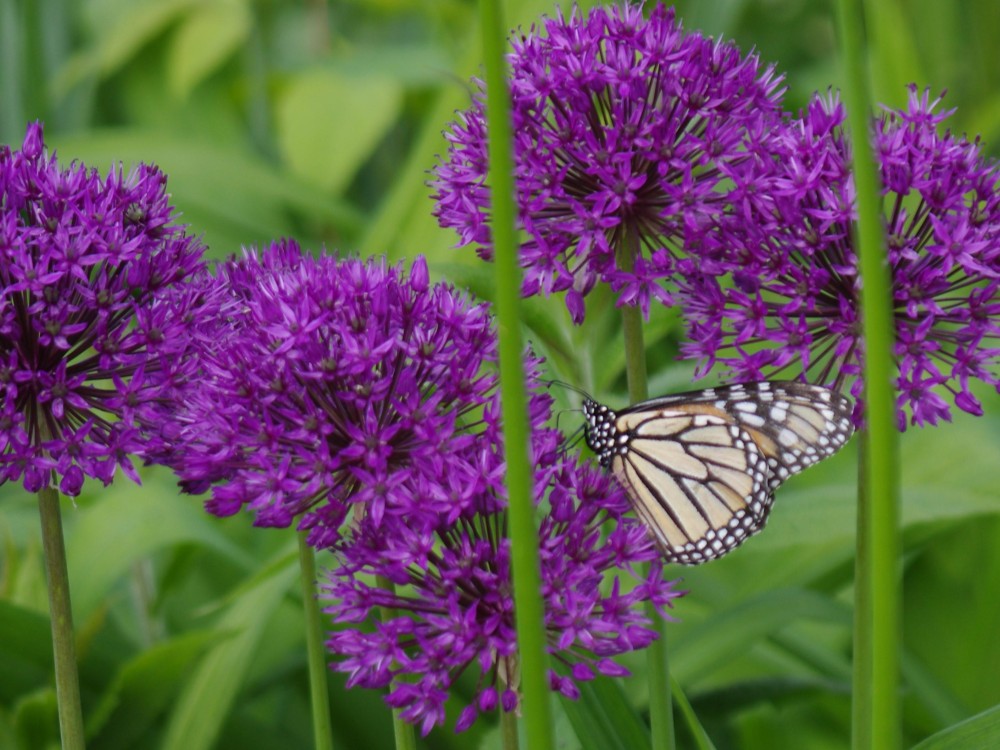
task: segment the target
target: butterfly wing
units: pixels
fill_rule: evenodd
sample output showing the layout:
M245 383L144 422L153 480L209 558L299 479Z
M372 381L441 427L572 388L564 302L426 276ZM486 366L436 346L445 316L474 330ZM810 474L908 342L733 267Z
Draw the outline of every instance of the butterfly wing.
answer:
M637 513L654 535L666 559L684 564L696 564L722 556L762 527L772 499L767 487L767 462L746 430L723 416L693 410L683 405L623 415L617 419L617 428L629 436L628 450L613 457L610 469L627 492Z
M651 404L677 399L684 403L710 408L727 415L750 434L758 448L766 456L769 470L768 487L772 492L789 477L838 451L853 434L854 427L851 419L853 404L850 399L825 387L797 382L773 382L763 381L722 387L645 402Z
M852 433L850 400L825 388L792 382L762 382L721 387L642 402L617 414L590 401L586 406L589 444L626 490L636 512L649 527L668 561L697 565L725 554L764 527L773 501L773 492L785 479L840 449Z

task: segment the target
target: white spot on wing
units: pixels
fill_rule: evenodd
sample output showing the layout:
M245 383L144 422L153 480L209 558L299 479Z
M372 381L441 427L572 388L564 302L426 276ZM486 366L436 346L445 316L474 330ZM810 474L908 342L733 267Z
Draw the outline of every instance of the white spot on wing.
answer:
M778 435L778 440L781 445L785 447L792 447L798 442L798 438L795 432L789 429L783 428Z

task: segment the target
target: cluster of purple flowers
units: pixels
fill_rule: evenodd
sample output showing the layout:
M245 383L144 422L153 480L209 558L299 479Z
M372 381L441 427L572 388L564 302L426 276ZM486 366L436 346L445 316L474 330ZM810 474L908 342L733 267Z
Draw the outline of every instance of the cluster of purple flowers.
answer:
M657 4L644 19L641 3L598 8L583 17L579 10L544 21L543 29L512 39L510 88L519 222L527 238L520 251L526 294L565 292L566 305L576 323L584 318L584 298L600 280L618 291L618 304L640 305L646 312L652 298L669 305L672 296L660 283L677 273L677 261L697 246L711 221L729 212L734 188L729 173L733 165L751 159L761 139L780 122L780 80L753 55L742 57L737 46L683 31L672 10ZM439 223L457 230L462 245L474 244L483 257L491 257L484 94L481 81L479 96L445 135L449 142L448 157L436 167L433 183Z
M377 607L387 612L372 632L349 627L331 635L329 650L345 658L333 667L349 674L348 685L390 689L387 701L424 732L444 721L444 703L453 680L471 667L478 668L476 693L457 721L456 731L467 729L481 711L518 710L518 658L506 509L501 493L484 492L453 521L443 517L434 525L414 521L411 507L384 519L382 525L359 524L335 547L342 562L326 588L335 622L348 623L371 619ZM549 673L550 687L573 699L580 695L576 682L590 681L598 674L618 676L628 673L609 657L645 647L656 638L641 604L651 600L662 613L680 593L664 578L658 552L641 522L624 515L629 506L619 487L595 466L578 465L575 458L559 452L540 462L536 452L535 495L545 499L541 515L540 544L542 587L549 652L559 665ZM552 438L543 429L536 433L535 446ZM395 584L390 590L379 585L373 577L380 576ZM642 573L639 563L651 563Z
M86 476L109 482L118 467L137 480L128 455L171 466L190 493L211 492L206 508L219 516L250 509L257 525L307 529L310 544L337 553L323 592L339 629L328 642L350 684L389 690L387 701L426 732L443 721L448 690L459 674L478 669L478 688L457 722L465 730L484 711L518 709L518 673L498 389L496 336L487 308L445 284L432 284L423 259L406 268L381 261L306 255L290 240L204 270L201 245L172 222L162 174L150 167L103 177L76 164L62 171L43 148L41 126L32 125L19 152L0 147L0 395L0 480L77 495ZM601 281L647 313L652 300L681 307L690 338L683 351L706 371L720 363L739 381L792 376L860 394L859 265L851 238L855 201L841 107L835 96L817 97L794 119L781 112L781 78L732 45L682 31L671 10L627 5L557 16L513 41L511 90L525 294L562 292L574 322L583 321L586 295ZM950 405L980 415L972 380L1000 388L1000 213L996 167L982 159L978 144L940 130L950 114L914 88L907 108L887 112L872 129L881 174L896 327L899 428L951 418ZM546 624L554 689L573 698L581 681L624 672L610 657L647 646L654 637L642 606L651 601L663 614L679 592L664 577L653 542L613 480L569 451L561 434L548 426L552 400L539 383L540 362L529 355L530 426ZM487 259L491 257L484 105L483 91L447 134L450 153L435 169L436 216Z
M736 380L754 380L785 373L860 394L863 347L860 328L858 260L851 233L856 211L850 157L843 133L844 109L834 95L816 96L804 113L771 135L772 160L738 165L739 182L759 186L744 197L706 242L714 260L714 273L691 272L681 299L691 341L685 348L686 355L701 358L703 371L722 363ZM935 110L939 102L913 87L906 108L888 111L873 127L874 151L881 174L894 312L899 426L933 424L952 415L945 395L960 409L979 416L983 409L969 387L976 378L997 388L1000 383L996 370L1000 329L1000 196L997 166L982 159L978 145L940 129L952 112Z
M452 681L474 663L481 670L480 691L457 725L466 729L482 710L515 710L517 662L506 511L495 332L486 308L444 284L431 285L422 258L407 271L380 261L306 256L290 241L227 262L193 286L202 302L188 352L190 380L176 391L176 413L165 429L172 451L165 457L191 492L211 491L208 510L226 516L247 506L260 526L288 526L297 519L313 545L337 552L327 591L335 622L356 623L368 619L378 605L396 613L369 631L354 627L333 634L329 650L346 658L334 667L350 673L350 684L392 689L387 700L426 731L444 721L444 703ZM567 674L551 674L552 688L574 696L575 681L623 671L607 657L646 646L654 638L641 605L650 600L663 610L677 594L657 563L640 575L638 565L656 560L657 550L639 522L623 516L629 504L611 479L567 453L560 433L548 427L551 398L532 372L530 409L536 497L543 506L541 559L551 652L567 666ZM397 586L392 592L378 586L379 577Z
M127 176L116 170L104 177L78 163L63 170L45 149L41 124L30 124L20 151L0 147L0 382L0 482L21 481L27 491L36 492L56 481L61 492L77 496L87 476L109 484L118 467L138 482L129 454L142 456L163 449L152 426L163 420L163 406L172 388L172 362L185 343L186 299L161 300L162 293L184 282L201 268L202 246L172 219L162 172L144 165Z
M419 259L408 276L380 260L363 261L304 256L294 242L283 242L220 265L214 277L203 278L205 309L216 308L199 322L200 342L194 342L189 353L201 370L179 402L171 440L175 450L170 462L189 491L213 490L207 508L218 516L234 514L244 505L254 512L257 526L287 526L300 514L317 547L330 543L353 506L379 522L390 499L421 497L420 513L436 514L444 507L460 507L470 496L499 484L467 451L477 434L489 430L483 445L498 436L479 414L484 399L496 389L496 374L481 371L478 352L490 346L491 322L484 305L473 305L445 286L430 287L426 265Z
M202 246L173 223L161 173L145 166L126 179L119 170L103 179L79 164L62 171L44 151L40 126L32 125L20 151L0 150L0 279L3 283L2 476L37 492L55 478L62 492L77 495L86 475L109 483L118 465L137 481L129 456L173 467L188 492L212 492L206 508L219 516L251 509L257 525L287 527L297 520L313 545L337 552L327 589L336 621L357 624L381 604L396 613L371 629L339 630L329 642L353 684L392 688L387 700L426 731L442 721L450 683L474 664L481 672L479 691L457 725L466 729L481 711L518 709L516 639L506 515L495 331L486 307L444 284L432 284L422 258L408 270L379 261L307 256L290 240L221 264L210 274L201 262ZM646 646L654 637L642 605L650 600L663 612L679 594L661 572L656 549L639 522L623 516L629 504L612 480L567 452L561 433L548 427L552 401L532 369L530 412L536 495L542 520L541 553L550 652L564 667L549 676L553 689L576 696L576 682L623 672L609 657ZM393 592L380 588L371 577L394 583Z
M851 233L857 210L840 104L834 95L817 96L798 118L780 112L780 78L730 45L682 32L671 11L657 4L644 19L641 4L560 15L512 42L510 83L515 137L516 194L521 227L527 238L520 251L527 293L563 291L574 322L584 319L584 295L600 280L618 291L617 304L638 305L646 313L652 299L681 308L689 337L681 354L700 361L701 375L722 364L735 381L794 376L859 396L862 355L857 260ZM889 111L874 124L872 137L881 175L895 318L899 426L933 424L952 415L949 403L974 415L983 411L969 384L977 379L997 388L1000 327L997 168L982 157L978 144L941 130L950 114L914 86L907 108ZM491 257L483 91L445 134L450 149L432 179L439 222Z

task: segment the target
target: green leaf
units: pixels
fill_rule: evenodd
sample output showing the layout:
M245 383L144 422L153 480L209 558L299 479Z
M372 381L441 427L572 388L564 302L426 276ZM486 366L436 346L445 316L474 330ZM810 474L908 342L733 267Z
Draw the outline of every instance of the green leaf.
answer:
M972 748L993 748L1000 747L1000 704L948 728L934 735L915 746L912 750L968 750Z
M328 191L337 192L345 188L398 118L402 103L403 88L394 80L378 76L347 76L330 69L317 69L297 75L291 79L279 100L276 112L278 139L283 154L295 173L304 179Z
M72 535L67 535L67 553L73 596L74 611L80 620L85 619L107 594L114 583L129 574L136 560L147 557L156 551L183 543L199 542L249 569L253 564L249 555L226 538L216 522L202 510L200 501L187 497L179 497L172 489L162 493L153 492L151 486L141 488L125 481L118 481L100 493L99 499L84 510L78 511Z
M31 497L27 503L22 502L27 498L19 498L20 502L0 498L0 503L7 502L0 517L0 539L4 548L3 563L5 567L0 578L3 597L15 603L40 611L47 611L48 603L43 554L39 534L37 498ZM19 540L30 540L23 550L19 551L17 542Z
M927 80L914 36L911 20L914 17L909 8L904 9L898 0L880 0L880 2L865 4L865 18L869 30L870 54L873 58L872 70L874 100L884 104L894 106L904 105L907 98L907 86L914 82L920 83Z
M766 677L725 683L721 687L699 693L692 702L707 715L722 718L733 716L762 703L780 706L801 703L804 698L821 698L826 695L848 694L850 689L849 681L839 681L808 677Z
M901 671L907 690L913 699L920 702L928 714L936 723L936 728L949 726L963 720L970 710L956 696L950 688L955 681L954 675L946 682L937 678L910 649L904 649L901 660ZM980 671L973 666L974 678L981 677ZM930 593L925 591L922 595Z
M15 728L13 724L13 718L3 706L0 706L0 748L9 748L12 750L19 749L19 744L16 739L15 732Z
M685 2L681 0L676 6L680 17L683 21L685 29L697 30L706 34L723 35L729 35L735 25L734 21L743 13L747 12L747 6L752 4L744 0L689 0Z
M168 57L168 78L171 91L180 97L186 97L198 83L213 72L245 42L251 28L252 19L250 11L244 2L231 0L227 2L212 2L199 6L185 17L174 35Z
M63 97L74 87L92 76L108 77L128 63L141 50L162 33L190 8L201 0L156 0L152 2L120 2L106 14L98 27L99 35L92 46L73 55L55 77L52 85L54 98Z
M732 607L718 612L677 638L671 645L671 671L682 684L689 684L703 678L716 668L725 665L748 650L755 642L790 625L797 620L810 620L842 624L846 629L851 623L851 614L846 606L828 597L807 590L785 589L765 592Z
M49 618L45 615L0 599L0 661L3 677L0 681L0 703L9 703L17 696L46 684L52 679L53 661Z
M55 688L46 688L23 696L17 703L12 713L12 723L21 748L30 748L34 750L58 750L60 746L57 702Z
M673 698L699 750L715 750L715 747L687 698L685 693L676 679L671 676Z
M159 716L164 713L186 680L194 663L208 647L224 638L222 633L215 631L193 631L151 647L126 663L89 717L87 731L92 743L108 750L125 749L137 746L137 741Z
M983 137L984 141L988 143L995 143L1000 135L1000 94L989 94L983 96L977 103L975 109L965 114L970 122L969 130L970 134L977 134Z
M168 133L136 129L93 132L71 138L54 138L52 145L58 147L60 161L79 159L102 170L123 161L127 169L140 162L157 164L169 177L168 187L173 203L181 213L177 220L205 232L206 240L215 257L222 258L238 251L241 245L265 242L293 232L295 225L289 221L287 208L327 223L341 233L352 234L361 226L361 215L345 203L320 194L313 188L278 171L259 157L240 147Z
M577 701L560 696L563 709L571 724L583 750L630 750L634 748L648 747L650 740L649 730L633 708L617 680L604 677L599 677L591 682L579 684L581 698Z
M451 67L451 62L440 45L432 43L416 43L394 40L389 43L378 43L373 41L353 49L351 56L338 60L338 69L347 75L376 76L385 77L399 81L408 87L436 85Z
M293 564L278 570L270 568L270 576L257 577L257 586L245 591L231 605L218 622L218 629L233 632L232 637L219 644L206 654L191 677L172 712L163 745L164 750L207 750L212 747L240 691L246 688L246 676L253 663L270 614L274 611L299 572Z
M956 521L979 515L1000 513L995 474L988 471L968 471L969 466L993 467L1000 442L996 437L995 418L958 415L955 423L922 429L913 428L901 437L900 454L903 528L910 528L922 524ZM794 477L787 487L778 490L775 507L765 532L748 542L747 551L771 551L792 546L816 546L833 547L851 542L856 532L855 510L856 480L852 448L824 462L801 477Z

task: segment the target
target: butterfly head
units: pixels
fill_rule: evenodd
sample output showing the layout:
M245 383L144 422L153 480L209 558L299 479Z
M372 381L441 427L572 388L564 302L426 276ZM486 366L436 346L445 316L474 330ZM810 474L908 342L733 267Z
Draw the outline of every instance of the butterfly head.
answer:
M607 407L587 398L583 403L582 407L586 422L585 427L585 439L587 444L597 456L601 465L607 467L619 448L619 433L615 426L617 417L616 413Z

